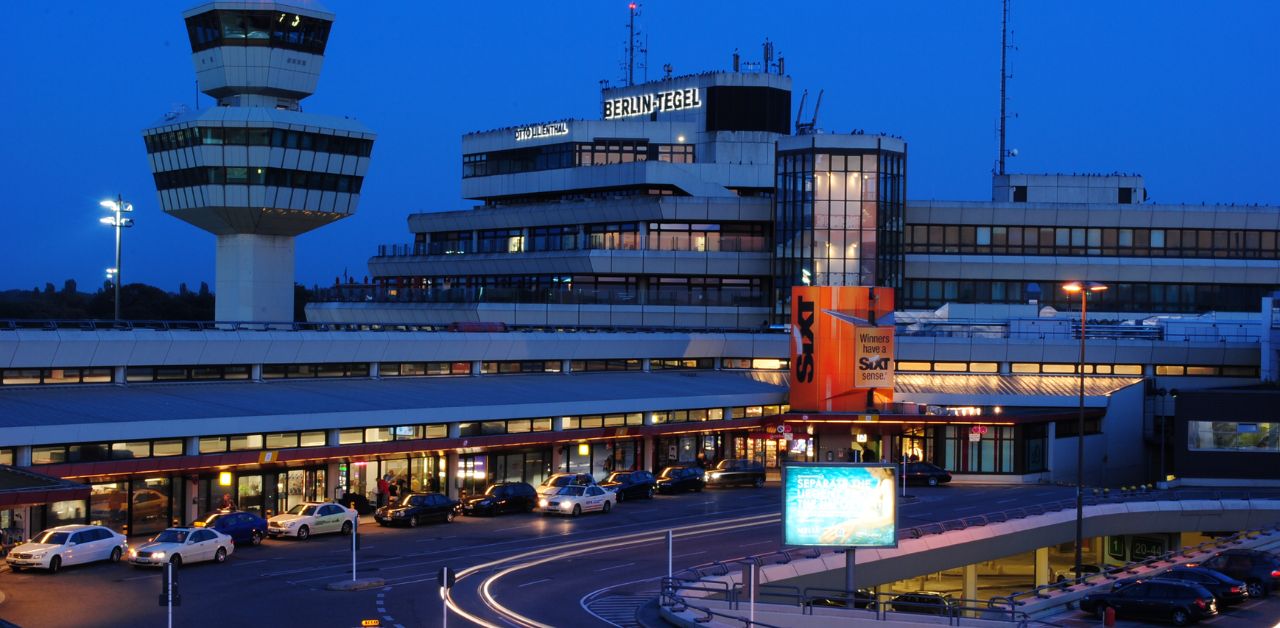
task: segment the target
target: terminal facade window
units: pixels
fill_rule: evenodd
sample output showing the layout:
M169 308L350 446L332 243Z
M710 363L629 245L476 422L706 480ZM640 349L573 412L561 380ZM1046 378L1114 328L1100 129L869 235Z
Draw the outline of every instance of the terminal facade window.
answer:
M1168 313L1220 311L1255 311L1262 297L1270 295L1278 287L1271 285L1201 283L1165 283L1119 282L1108 283L1109 289L1090 297L1090 309L1115 312L1164 312ZM1063 281L1051 280L980 280L932 279L906 279L905 289L898 292L898 308L903 309L935 309L947 303L1025 303L1032 298L1038 299L1040 305L1050 305L1062 311L1078 310L1079 298L1070 299L1061 288Z
M112 383L113 369L109 367L88 367L85 368L25 369L3 369L0 373L0 383L5 385L81 384Z
M1034 256L1107 256L1261 259L1280 259L1280 232L1269 230L1170 228L1100 228L1094 227L913 224L905 229L906 252L910 254L978 254Z
M1208 421L1194 420L1188 422L1188 448L1192 451L1223 451L1245 453L1251 452L1272 453L1280 453L1280 423L1257 421Z
M182 438L168 439L46 445L33 446L31 450L31 465L93 462L184 455L184 442Z
M463 154L463 178L523 173L575 167L600 166L650 161L677 163L696 163L695 147L691 144L677 143L653 143L646 139L602 139L592 142L564 142L531 147L508 149L483 153Z
M768 252L770 225L758 223L658 223L648 223L647 248L653 250L714 252Z

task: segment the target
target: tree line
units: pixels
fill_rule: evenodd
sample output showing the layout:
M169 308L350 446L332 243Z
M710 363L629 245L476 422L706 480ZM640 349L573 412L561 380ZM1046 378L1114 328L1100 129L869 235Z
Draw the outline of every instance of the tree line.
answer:
M114 291L109 281L94 292L81 292L73 279L67 279L60 290L51 283L28 290L20 289L0 291L0 319L75 320L111 320L114 316ZM121 285L121 317L126 320L214 321L215 295L204 281L197 290L190 290L185 283L179 285L177 292L169 292L147 284L135 283ZM295 284L295 321L305 321L304 306L311 300L313 291Z

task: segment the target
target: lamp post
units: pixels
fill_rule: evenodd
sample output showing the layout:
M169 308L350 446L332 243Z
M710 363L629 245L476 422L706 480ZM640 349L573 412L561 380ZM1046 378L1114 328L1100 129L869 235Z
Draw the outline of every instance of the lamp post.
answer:
M1106 285L1100 283L1075 281L1062 285L1063 290L1069 294L1079 293L1081 298L1080 348L1078 365L1079 387L1077 435L1076 514L1074 571L1076 578L1080 578L1082 573L1083 521L1083 500L1084 426L1085 356L1087 301L1089 293L1103 292L1107 289Z
M121 256L121 229L133 226L133 219L123 217L122 213L133 212L132 205L123 201L122 196L118 195L116 200L102 200L99 205L114 215L101 218L101 223L114 227L115 233L115 267L108 270L108 277L112 279L114 290L114 320L121 321L121 279L122 275Z

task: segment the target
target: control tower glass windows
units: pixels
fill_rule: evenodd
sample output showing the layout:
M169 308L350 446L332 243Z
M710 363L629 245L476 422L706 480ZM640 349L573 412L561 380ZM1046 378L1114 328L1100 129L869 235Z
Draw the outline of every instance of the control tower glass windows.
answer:
M639 250L639 231L637 223L621 223L619 224L599 224L587 226L587 249L622 250Z
M716 252L767 252L767 226L763 224L741 223L706 224L678 223L648 223L647 248L651 250Z
M316 54L323 54L331 25L331 21L289 13L266 11L215 10L190 17L186 21L192 51L196 52L220 46L269 46Z
M373 140L319 133L311 133L274 128L256 127L190 127L182 129L143 136L148 153L205 145L271 146L281 148L297 148L327 153L369 157L371 152Z

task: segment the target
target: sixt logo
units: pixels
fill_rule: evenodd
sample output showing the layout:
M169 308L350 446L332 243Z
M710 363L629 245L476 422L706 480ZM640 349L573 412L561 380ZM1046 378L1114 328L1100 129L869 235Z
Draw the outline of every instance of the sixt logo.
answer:
M873 358L861 357L859 360L859 370L867 371L870 370L888 370L890 363L890 359L885 357L874 359Z
M796 349L795 364L795 372L797 380L801 383L813 383L815 372L814 347L814 333L813 326L815 319L814 302L797 296L794 306L797 313L797 320L796 331L799 335Z

